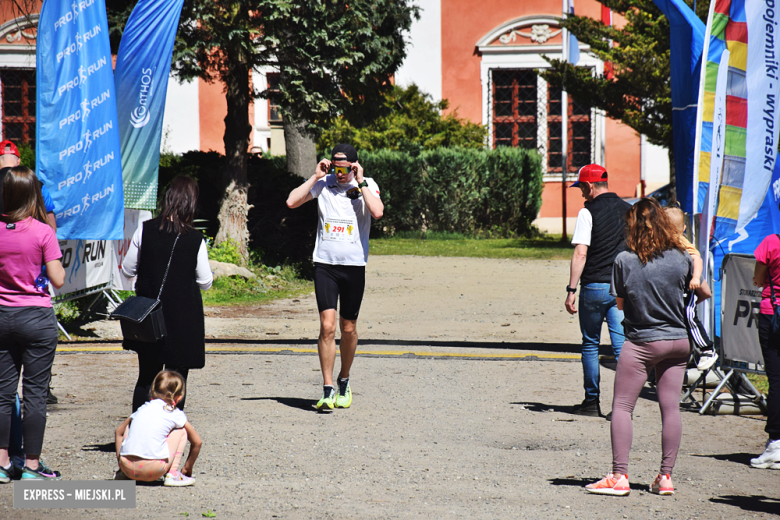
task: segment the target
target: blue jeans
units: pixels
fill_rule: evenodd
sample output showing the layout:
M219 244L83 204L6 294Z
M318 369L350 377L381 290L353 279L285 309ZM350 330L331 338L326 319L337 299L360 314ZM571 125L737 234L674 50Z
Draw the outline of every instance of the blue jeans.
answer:
M614 357L618 359L625 338L622 323L624 316L622 311L618 310L615 297L610 294L610 283L592 283L581 286L581 293L578 310L580 326L583 338L582 345L582 356L585 396L586 400L598 400L600 376L599 367L599 348L602 326L605 319L608 325Z

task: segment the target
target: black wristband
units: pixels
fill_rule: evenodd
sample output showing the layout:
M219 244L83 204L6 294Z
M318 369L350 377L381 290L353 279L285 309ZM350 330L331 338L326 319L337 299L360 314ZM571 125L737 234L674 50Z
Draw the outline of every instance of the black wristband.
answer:
M575 286L575 288L571 288L568 284L566 287L566 291L573 294L576 293L577 290Z
M356 186L361 189L364 187L368 187L368 184L366 180L364 179L365 180L361 182Z

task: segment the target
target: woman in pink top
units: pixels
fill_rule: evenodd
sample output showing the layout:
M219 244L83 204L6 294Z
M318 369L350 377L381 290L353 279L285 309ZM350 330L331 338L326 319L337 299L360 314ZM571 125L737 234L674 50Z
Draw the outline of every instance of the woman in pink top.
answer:
M46 397L58 336L56 321L50 297L45 285L35 283L45 264L50 283L59 289L64 283L65 273L59 259L62 255L53 229L48 225L46 211L35 173L25 167L14 167L6 174L2 184L2 194L5 213L0 216L0 482L9 482L13 473L8 451L12 410L22 367L24 368L23 387L23 435L26 460L21 479L60 479L60 474L40 462L46 419Z
M751 466L762 469L780 469L780 334L773 332L771 323L774 307L780 303L780 237L774 234L766 237L755 251L756 264L753 281L754 285L763 287L758 324L759 339L764 359L764 366L769 384L767 399L768 414L765 430L768 436L764 452L758 457L751 460ZM771 292L774 292L776 302L772 302Z

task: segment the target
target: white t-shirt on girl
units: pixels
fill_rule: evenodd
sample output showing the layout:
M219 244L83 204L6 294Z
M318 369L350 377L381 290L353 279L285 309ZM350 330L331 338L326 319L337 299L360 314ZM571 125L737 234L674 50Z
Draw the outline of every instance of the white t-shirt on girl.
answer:
M172 411L164 409L170 405L161 399L155 399L146 403L130 416L131 420L129 427L129 432L120 449L120 456L135 456L145 459L168 459L170 455L167 443L167 438L171 431L177 428L183 428L187 420L185 413L177 408Z
M350 183L339 184L334 174L329 174L316 182L310 191L313 198L317 198L319 218L313 261L333 265L366 266L369 250L369 235L371 223L371 215L363 199L362 193L355 178ZM376 197L381 197L379 188L372 178L365 178L369 188Z

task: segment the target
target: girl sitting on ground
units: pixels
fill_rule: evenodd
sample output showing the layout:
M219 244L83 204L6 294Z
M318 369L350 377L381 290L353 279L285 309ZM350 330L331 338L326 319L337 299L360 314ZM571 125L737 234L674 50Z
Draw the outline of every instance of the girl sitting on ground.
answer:
M173 371L165 370L158 373L154 379L149 394L150 399L119 426L116 430L116 451L120 469L115 478L149 482L155 481L164 476L164 486L189 486L195 483L192 471L203 441L188 420L184 412L177 408L177 404L185 397L185 381L179 373ZM178 469L188 438L191 444L189 456L183 467Z

